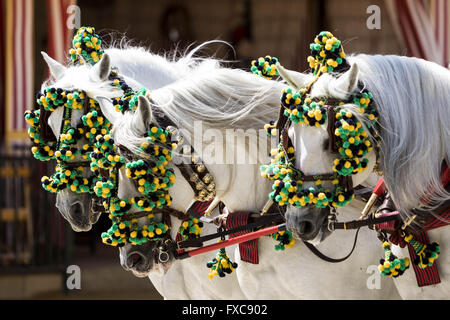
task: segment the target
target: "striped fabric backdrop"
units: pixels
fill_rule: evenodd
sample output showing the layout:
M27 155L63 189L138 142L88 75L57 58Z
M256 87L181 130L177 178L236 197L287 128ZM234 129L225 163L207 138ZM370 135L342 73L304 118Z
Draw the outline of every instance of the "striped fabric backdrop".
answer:
M73 30L67 27L67 21L69 18L67 11L68 7L75 4L76 0L46 0L48 15L48 35L49 33L48 52L49 56L64 64L69 60L68 51L71 45L71 41L73 34Z
M450 1L446 0L387 0L386 5L394 27L399 37L403 39L411 55L431 61L450 68L450 26L448 20L450 16Z
M6 16L5 6L4 0L0 0L0 17L2 17L0 24L0 148L3 140L4 141L5 130L4 126L5 122L5 88L6 90L5 81L5 76L6 78L5 69L5 49L4 51L5 46Z
M5 126L5 135L7 140L26 139L26 125L23 116L25 110L32 106L34 98L34 39L33 35L34 27L34 0L6 0L6 20L5 41L6 41L4 58L5 60L5 107L6 111Z
M5 49L2 55L5 67L5 90L4 99L5 115L4 124L7 146L29 140L26 135L27 127L23 117L25 110L33 107L35 94L34 71L35 58L38 58L37 63L44 63L40 57L35 57L34 43L34 27L36 22L34 16L35 0L3 0L5 5ZM67 21L69 17L67 10L68 6L75 4L76 0L45 0L48 26L48 48L39 48L46 52L52 57L62 63L66 63L68 58L68 51L73 30L67 28Z

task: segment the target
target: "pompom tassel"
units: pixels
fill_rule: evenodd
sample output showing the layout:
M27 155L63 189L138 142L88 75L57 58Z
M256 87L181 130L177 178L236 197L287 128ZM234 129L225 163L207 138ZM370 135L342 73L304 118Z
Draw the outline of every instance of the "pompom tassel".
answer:
M412 245L414 248L417 256L414 261L415 265L422 269L433 266L434 262L438 259L440 252L440 246L438 242L434 242L428 245L427 245L415 240L412 235L413 234L409 234L404 237L405 241Z
M218 252L216 256L213 260L208 262L206 265L210 269L210 273L208 274L208 278L211 279L215 276L224 277L225 277L226 274L230 274L238 267L237 263L233 262L227 255L225 249L226 248L221 248Z
M181 236L183 240L187 240L199 238L203 227L203 223L198 219L191 216L188 220L183 221L178 231L178 232Z
M380 265L377 267L383 276L391 277L395 278L402 275L405 271L405 270L409 268L410 263L409 258L402 258L400 259L393 254L391 250L391 246L389 242L385 241L382 246L385 251L385 258L380 260Z
M276 57L272 57L267 55L268 56L258 58L257 60L253 60L251 63L251 70L254 74L258 75L267 79L271 79L274 77L279 75L277 68L277 66L279 63L277 58Z
M275 250L278 251L284 251L286 247L287 248L288 248L292 247L295 243L295 239L293 237L291 232L289 231L280 231L271 235L274 240L278 241L278 244L275 245Z

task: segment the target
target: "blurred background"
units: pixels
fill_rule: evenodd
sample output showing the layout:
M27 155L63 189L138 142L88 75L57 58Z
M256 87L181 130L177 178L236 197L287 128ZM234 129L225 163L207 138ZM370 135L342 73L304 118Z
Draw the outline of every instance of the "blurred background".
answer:
M248 69L252 59L269 54L278 57L283 66L300 71L307 70L306 59L309 53L309 44L322 29L330 31L343 42L345 53L391 54L416 56L448 66L450 49L448 16L450 11L450 1L444 0L232 0L77 0L0 0L0 237L0 299L16 298L23 299L162 299L147 278L139 279L120 268L118 249L102 245L99 234L109 227L109 220L104 216L89 233L74 233L55 207L55 196L42 190L39 179L54 168L55 163L43 163L34 159L30 153L23 112L34 107L35 94L48 76L48 71L39 51L46 51L49 55L62 63L67 62L71 39L76 28L80 26L94 26L107 44L125 37L133 44L148 47L154 52L162 54L177 48L181 51L190 45L216 39L228 41L234 49L224 45L209 46L202 54L236 61L232 66ZM78 265L81 270L81 290L69 290L66 285L68 265Z

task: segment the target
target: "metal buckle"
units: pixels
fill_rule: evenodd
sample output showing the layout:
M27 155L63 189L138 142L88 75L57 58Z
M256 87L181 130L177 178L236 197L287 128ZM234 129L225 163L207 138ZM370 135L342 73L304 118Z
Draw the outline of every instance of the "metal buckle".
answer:
M161 248L159 248L159 252L158 259L160 263L165 263L169 261L170 257L169 253L166 251L165 251Z
M171 242L170 239L166 239L166 241L162 242L159 243L157 248L155 249L158 250L158 261L161 263L165 263L169 261L170 259L169 249L170 243Z
M330 207L330 213L328 216L328 223L327 227L330 232L333 232L335 229L335 224L337 221L337 211L335 207L331 206Z

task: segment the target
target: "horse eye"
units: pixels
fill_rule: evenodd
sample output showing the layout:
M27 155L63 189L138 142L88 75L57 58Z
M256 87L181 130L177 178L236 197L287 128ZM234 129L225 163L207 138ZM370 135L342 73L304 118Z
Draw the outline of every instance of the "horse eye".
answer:
M323 150L327 150L329 146L329 138L327 138L323 140Z

